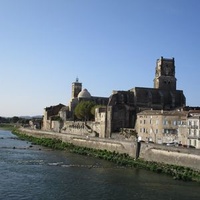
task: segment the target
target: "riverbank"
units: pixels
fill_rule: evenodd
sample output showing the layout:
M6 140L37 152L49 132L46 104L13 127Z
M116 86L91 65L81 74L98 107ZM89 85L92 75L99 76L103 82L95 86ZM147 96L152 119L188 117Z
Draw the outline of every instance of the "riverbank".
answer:
M12 124L8 124L0 123L0 129L7 130L13 131L12 130L14 129L14 125Z
M33 143L34 144L36 144L52 148L54 149L65 150L87 156L92 156L101 159L107 160L117 164L121 166L128 167L140 168L152 171L157 173L161 173L169 175L174 179L178 180L189 181L195 181L200 182L200 172L195 170L188 167L179 166L170 164L166 164L157 162L150 161L146 161L143 159L135 159L127 154L128 153L119 153L115 151L112 152L105 149L104 150L100 149L88 148L89 147L78 146L68 142L64 142L60 139L47 137L36 137L32 135L29 135L24 132L23 132L18 129L17 129L13 131L13 134L17 135L20 139L27 140Z

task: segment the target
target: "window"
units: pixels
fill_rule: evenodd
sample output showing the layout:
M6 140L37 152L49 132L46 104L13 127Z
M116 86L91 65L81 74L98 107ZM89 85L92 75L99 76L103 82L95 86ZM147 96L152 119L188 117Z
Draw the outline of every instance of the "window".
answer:
M158 129L156 129L156 134L158 134Z
M163 120L163 125L167 125L168 123L168 121L167 120Z
M196 129L194 129L194 136L196 136Z
M169 133L168 129L164 129L164 133L167 134Z

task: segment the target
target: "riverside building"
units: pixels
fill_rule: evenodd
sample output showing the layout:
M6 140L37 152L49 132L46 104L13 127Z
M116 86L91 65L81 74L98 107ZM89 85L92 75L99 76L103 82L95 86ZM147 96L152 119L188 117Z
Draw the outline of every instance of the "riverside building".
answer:
M91 135L101 137L111 138L121 134L120 130L128 130L137 134L145 141L152 141L156 143L166 143L174 141L184 143L188 143L188 136L185 142L179 133L180 125L186 126L187 122L187 112L182 111L186 104L186 99L183 91L177 89L177 80L175 76L175 58L164 58L162 57L156 61L155 76L153 80L154 84L153 88L140 87L136 87L123 91L115 91L108 97L100 97L92 96L88 90L82 88L82 82L81 84L77 78L72 84L72 94L68 105L64 105L60 104L56 106L52 106L45 109L43 121L43 128L46 130L50 130L59 131L67 134L68 133L83 135ZM79 102L84 100L91 101L104 107L97 108L95 112L95 121L87 122L87 126L82 122L74 121L73 118L74 109ZM55 116L58 116L63 120L59 121L55 121ZM191 145L195 140L191 137Z

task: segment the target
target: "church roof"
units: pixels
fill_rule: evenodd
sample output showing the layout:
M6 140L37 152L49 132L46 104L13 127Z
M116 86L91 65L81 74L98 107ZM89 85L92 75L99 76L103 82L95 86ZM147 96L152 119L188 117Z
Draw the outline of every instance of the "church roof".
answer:
M78 95L78 98L91 98L91 94L89 93L87 89L83 89Z

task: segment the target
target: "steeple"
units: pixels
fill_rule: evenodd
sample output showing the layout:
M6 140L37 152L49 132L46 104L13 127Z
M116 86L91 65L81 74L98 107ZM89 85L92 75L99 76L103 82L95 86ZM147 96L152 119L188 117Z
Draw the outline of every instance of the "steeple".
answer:
M72 83L72 99L77 97L79 93L80 91L81 93L82 87L82 83L80 83L78 77L77 77L75 82Z
M157 60L156 65L155 75L154 82L154 88L159 89L169 90L173 91L176 90L176 86L175 69L175 63L174 58L170 59L161 57L161 58Z

